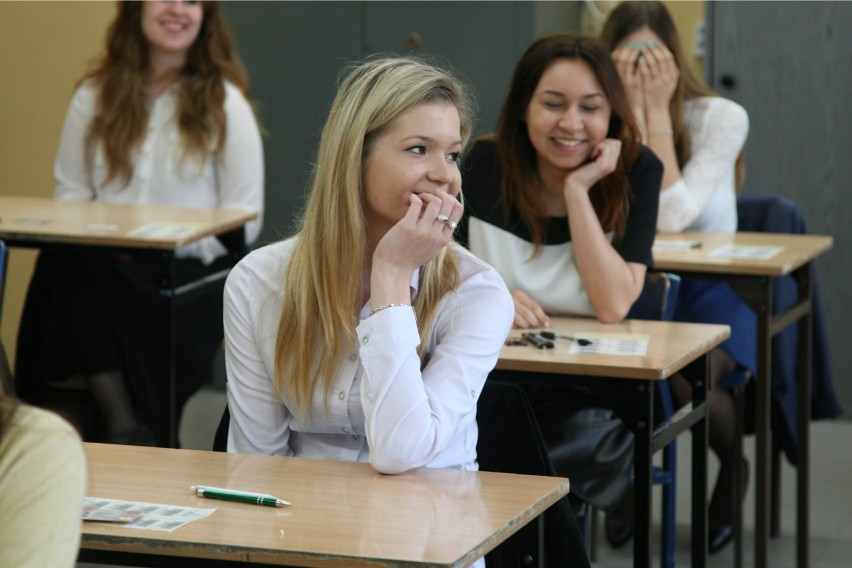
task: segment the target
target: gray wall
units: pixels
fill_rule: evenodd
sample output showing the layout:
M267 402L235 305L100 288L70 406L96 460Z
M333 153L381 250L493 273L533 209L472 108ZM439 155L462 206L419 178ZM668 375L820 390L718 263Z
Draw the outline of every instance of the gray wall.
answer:
M743 193L783 195L801 204L810 233L833 235L834 248L815 262L825 310L834 366L834 380L848 419L852 405L852 351L846 347L852 343L852 303L849 299L849 284L852 280L852 133L852 32L852 2L712 2L707 5L710 46L707 78L721 94L742 104L749 111L751 127L746 147L746 176Z
M341 68L348 62L379 52L407 54L413 33L420 37L419 53L442 58L473 84L480 107L477 134L492 130L514 66L524 49L541 32L579 28L579 3L491 2L225 2L225 10L233 27L241 57L249 71L253 95L262 122L268 133L265 139L267 215L261 241L271 241L291 232L302 203L322 124L333 97Z

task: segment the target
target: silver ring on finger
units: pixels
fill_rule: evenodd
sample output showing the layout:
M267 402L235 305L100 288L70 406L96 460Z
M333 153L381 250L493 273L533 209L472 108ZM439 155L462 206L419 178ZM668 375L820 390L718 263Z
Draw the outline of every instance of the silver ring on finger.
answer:
M448 216L442 213L439 213L436 218L437 221L447 225L450 229L454 231L457 227L457 222L450 220Z

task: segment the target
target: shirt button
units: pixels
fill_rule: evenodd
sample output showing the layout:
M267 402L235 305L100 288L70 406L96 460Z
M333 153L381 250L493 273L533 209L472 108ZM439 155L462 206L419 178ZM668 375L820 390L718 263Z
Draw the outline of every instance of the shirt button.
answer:
M475 390L471 390L470 393L473 398L475 398L476 397Z
M362 340L362 344L365 345L368 343L368 337L363 337Z
M343 399L344 401L345 393L344 391L340 391L338 395L338 399L342 401Z

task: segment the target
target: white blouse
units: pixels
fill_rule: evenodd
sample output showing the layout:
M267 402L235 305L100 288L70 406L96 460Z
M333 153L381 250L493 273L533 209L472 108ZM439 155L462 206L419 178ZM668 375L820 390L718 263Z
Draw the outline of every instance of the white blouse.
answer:
M436 313L422 367L416 351L419 341L414 311L406 307L390 308L369 316L369 303L363 305L356 330L358 343L338 367L327 398L318 389L310 405L313 420L304 420L290 411L298 405L291 397L277 398L273 385L274 355L286 270L296 241L294 237L253 251L232 270L226 282L224 316L230 421L228 451L349 461L369 462L381 473L397 473L421 466L475 470L477 441L476 404L487 376L494 366L514 318L514 303L503 281L494 269L457 245L451 245L459 263L462 281L459 291L446 295ZM412 295L417 293L419 269L411 277Z
M110 203L167 205L183 207L237 209L264 214L264 167L262 143L257 122L250 106L240 90L230 83L225 83L226 140L220 160L211 152L202 163L197 159L181 160L182 146L176 116L178 106L179 84L174 84L151 103L147 133L132 155L133 170L131 179L126 185L122 179L107 181L108 167L102 148L97 148L92 160L86 160L85 137L97 107L98 90L90 81L79 87L74 94L67 113L54 168L56 184L54 195L57 200L91 200ZM228 252L215 237L209 237L177 251L179 257L196 257L206 264ZM246 241L249 245L257 239L261 226L261 217L246 225Z
M685 231L736 232L737 226L735 171L736 161L745 144L749 127L748 115L744 108L733 101L720 97L702 97L685 102L685 121L691 137L691 157L682 170L682 179L661 191L657 227L659 231L673 233Z
M469 219L469 241L473 252L481 258L488 260L501 276L510 290L521 290L533 297L547 314L597 317L585 288L575 262L572 242L542 245L537 256L533 256L534 244L510 232L472 216ZM613 233L606 233L607 240L611 241Z

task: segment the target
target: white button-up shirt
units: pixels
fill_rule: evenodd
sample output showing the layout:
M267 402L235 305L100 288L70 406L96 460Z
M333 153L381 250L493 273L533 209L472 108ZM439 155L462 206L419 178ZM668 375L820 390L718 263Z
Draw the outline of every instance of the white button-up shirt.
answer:
M210 152L203 161L193 156L182 161L182 146L177 121L179 84L174 84L151 102L147 132L139 147L131 155L133 171L129 184L117 177L107 182L108 167L102 147L98 146L91 160L86 157L85 138L97 107L98 90L90 81L76 89L67 112L54 169L56 184L54 195L58 200L91 200L113 203L166 205L183 207L237 209L255 212L262 216L264 205L264 168L262 144L257 122L250 106L239 89L227 81L224 107L226 118L226 138L221 158ZM227 251L215 237L209 237L178 251L178 257L197 257L207 264ZM259 234L261 223L260 217L246 225L246 243L253 243Z
M369 304L364 304L356 330L358 341L350 355L342 358L327 396L318 388L310 404L313 420L304 420L290 411L298 404L287 396L277 398L273 385L275 346L282 303L282 290L295 239L289 239L256 250L241 261L228 276L225 292L225 327L228 400L231 417L228 441L228 451L351 461L368 461L379 471L392 474L421 466L477 470L476 455L477 438L476 405L486 377L495 365L514 317L513 301L503 281L493 268L457 245L451 245L458 260L462 281L459 292L448 294L441 302L431 329L423 367L417 352L419 337L413 310L407 307L388 308L369 317ZM412 292L416 294L419 270L411 278Z

